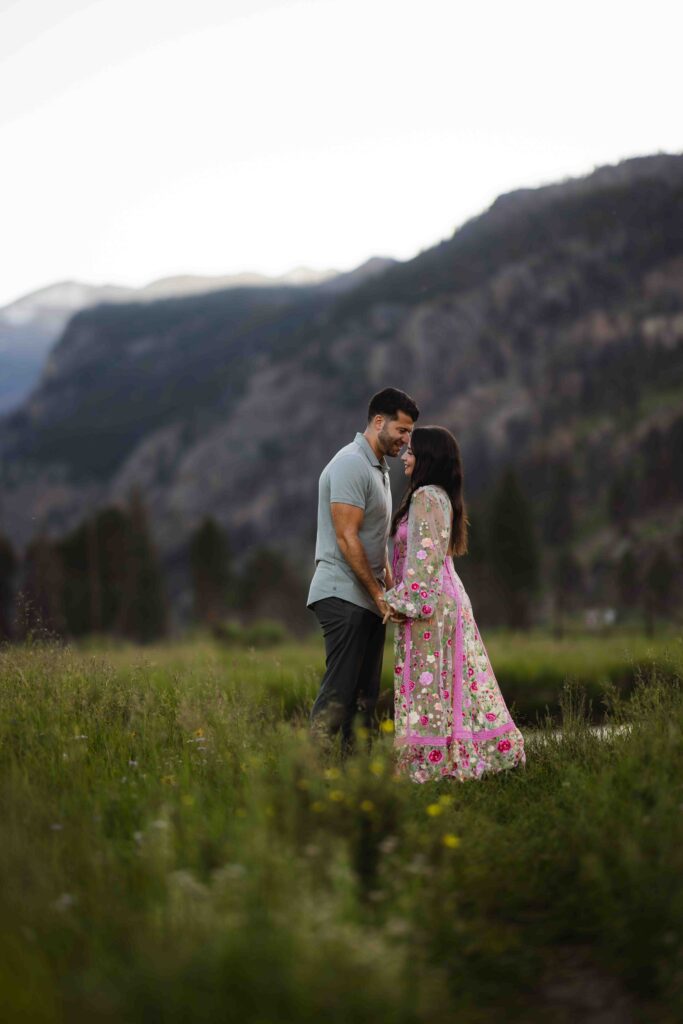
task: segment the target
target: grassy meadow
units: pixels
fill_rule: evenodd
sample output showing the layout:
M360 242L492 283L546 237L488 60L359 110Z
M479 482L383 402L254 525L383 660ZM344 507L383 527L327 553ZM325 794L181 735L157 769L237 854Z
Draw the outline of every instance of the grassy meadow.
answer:
M99 644L77 647L42 642L0 649L0 987L3 1022L243 1022L249 1024L328 1022L519 1021L679 1021L683 1015L683 643L672 631L653 642L627 636L559 640L492 634L487 647L508 705L526 722L527 767L471 783L415 787L392 772L392 725L387 721L342 767L334 751L318 752L309 741L306 718L323 664L319 642L260 651L220 647L206 639L139 649ZM590 724L595 719L625 727L600 738ZM390 656L385 665L385 684L391 686Z

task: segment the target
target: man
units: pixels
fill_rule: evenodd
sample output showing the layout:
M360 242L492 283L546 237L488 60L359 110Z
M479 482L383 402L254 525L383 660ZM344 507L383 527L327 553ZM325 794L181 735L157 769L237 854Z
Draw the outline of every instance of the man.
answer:
M359 703L363 711L365 724L369 726L378 697L385 635L384 616L390 611L383 598L384 590L393 586L387 546L392 514L392 500L386 456L397 456L409 439L420 410L405 392L388 387L370 399L367 428L333 457L320 476L315 570L307 601L322 626L326 652L326 669L311 714L311 726L314 733L342 731L342 755L350 753L353 741L353 719Z

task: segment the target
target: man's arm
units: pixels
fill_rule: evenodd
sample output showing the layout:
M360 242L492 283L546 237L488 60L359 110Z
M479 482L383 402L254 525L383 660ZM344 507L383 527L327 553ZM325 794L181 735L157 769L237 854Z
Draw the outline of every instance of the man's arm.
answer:
M385 585L387 590L393 588L394 584L393 575L390 561L389 557L388 546L385 555Z
M385 565L386 581L385 593L394 587L394 581L387 546L385 558ZM407 621L406 616L399 612L395 612L387 605L388 609L383 616L383 622L391 621L395 623L402 623Z
M380 583L374 575L368 561L367 555L358 534L364 520L364 510L356 506L332 501L330 506L332 518L338 545L345 559L361 583L369 593L383 616L389 610L383 598L384 591Z

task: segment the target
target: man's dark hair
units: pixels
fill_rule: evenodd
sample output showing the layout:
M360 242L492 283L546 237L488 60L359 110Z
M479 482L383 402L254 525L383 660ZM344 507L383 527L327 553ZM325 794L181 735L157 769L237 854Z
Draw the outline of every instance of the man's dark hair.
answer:
M378 415L382 415L395 420L399 411L404 413L417 422L419 415L419 408L411 397L401 390L389 387L375 394L370 401L368 411L368 422Z

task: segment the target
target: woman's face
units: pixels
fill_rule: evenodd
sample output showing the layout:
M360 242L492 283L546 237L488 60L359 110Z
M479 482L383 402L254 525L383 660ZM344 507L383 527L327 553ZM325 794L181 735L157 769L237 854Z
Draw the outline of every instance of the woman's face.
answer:
M409 443L400 458L404 465L404 472L405 476L410 477L412 474L416 460Z

